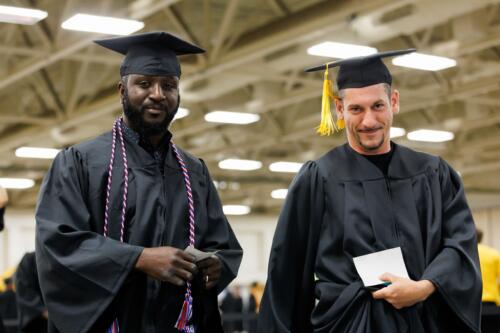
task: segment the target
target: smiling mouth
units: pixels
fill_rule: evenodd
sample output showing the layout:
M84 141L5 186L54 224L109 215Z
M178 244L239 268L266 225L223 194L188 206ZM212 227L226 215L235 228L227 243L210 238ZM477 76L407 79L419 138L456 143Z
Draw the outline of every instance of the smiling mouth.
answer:
M144 109L146 110L146 111L150 113L157 114L159 114L166 111L162 108L148 107Z
M358 130L358 132L365 134L371 134L375 133L383 128L376 128L374 129L370 129Z

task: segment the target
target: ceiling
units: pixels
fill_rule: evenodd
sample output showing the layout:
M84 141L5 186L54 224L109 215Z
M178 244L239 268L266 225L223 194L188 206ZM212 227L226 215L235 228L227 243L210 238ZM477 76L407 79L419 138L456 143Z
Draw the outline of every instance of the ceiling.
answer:
M87 1L16 0L1 4L37 8L49 12L48 18L33 26L0 23L0 177L31 177L38 184L30 190L10 191L13 207L34 207L39 186L51 161L15 158L14 150L21 146L65 147L108 131L121 110L117 92L118 70L121 57L93 44L92 40L103 35L62 30L60 23L77 12L138 19L146 22L143 31L170 31L204 47L208 52L203 55L182 57L181 106L191 109L190 115L173 123L174 139L178 145L205 160L214 179L223 183L219 191L224 204L249 204L255 213L278 213L283 201L270 198L271 190L288 186L294 174L272 173L267 166L274 161L305 161L316 158L345 140L344 135L318 137L314 130L319 121L322 82L321 73L304 73L303 68L324 62L329 59L307 55L306 48L326 40L375 46L380 51L416 47L420 52L451 57L458 61L457 67L437 72L418 71L389 66L394 76L394 86L401 92L401 110L394 124L409 131L420 128L441 129L454 132L455 140L445 143L419 143L400 138L394 140L417 149L443 156L460 172L473 207L500 205L500 0L349 0L139 0L135 1L111 0ZM203 116L212 109L259 113L262 120L250 125L224 125L205 122ZM248 172L220 170L217 161L231 157L262 160L263 169Z

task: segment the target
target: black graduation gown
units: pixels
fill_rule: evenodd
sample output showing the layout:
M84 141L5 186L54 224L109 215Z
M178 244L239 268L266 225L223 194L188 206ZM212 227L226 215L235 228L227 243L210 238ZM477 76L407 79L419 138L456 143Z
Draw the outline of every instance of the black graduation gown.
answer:
M0 293L0 320L3 316L3 320L9 321L9 325L5 325L4 329L6 333L17 333L18 331L16 323L17 316L16 297L16 293L12 290L7 290L7 291Z
M3 319L1 315L0 316L0 333L6 333L3 322Z
M372 163L345 144L332 150L317 161L306 163L292 183L279 219L272 246L266 287L259 314L259 332L273 333L278 332L343 332L354 333L369 332L390 333L479 332L481 292L481 282L474 223L465 198L463 186L457 173L442 159L396 145L386 176ZM409 277L415 280L428 279L435 284L437 291L424 302L398 311L384 300L374 300L369 291L365 290L352 261L352 257L401 246Z
M4 228L4 216L5 208L0 208L0 230L1 232Z
M110 203L110 238L103 237L105 193L112 138L109 132L95 139L64 150L58 154L43 182L36 211L36 258L41 288L49 313L49 332L103 332L116 317L120 325L120 332L178 332L174 327L184 299L185 288L159 282L132 268L144 247L172 246L183 250L188 244L188 203L183 176L170 146L166 153L163 176L153 156L125 136L129 169L128 203L126 216L125 243L119 243L121 206L123 186L123 166L119 144L117 144ZM221 328L216 296L237 274L242 255L241 247L224 215L218 195L204 162L180 150L190 172L195 208L196 248L206 251L220 250L217 254L222 261L223 271L217 287L209 291L203 290L200 274L195 278L193 288L193 315L199 332L218 332Z
M42 296L40 288L36 266L35 253L33 252L29 252L24 255L20 262L16 271L16 291L19 327L21 332L32 333L40 333L47 332L47 320L43 317L43 313L46 309Z

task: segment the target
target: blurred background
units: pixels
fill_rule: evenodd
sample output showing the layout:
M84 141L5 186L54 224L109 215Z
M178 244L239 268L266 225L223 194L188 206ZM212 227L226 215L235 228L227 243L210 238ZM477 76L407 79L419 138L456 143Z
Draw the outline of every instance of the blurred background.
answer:
M422 151L442 156L460 173L476 222L484 231L484 243L500 250L500 0L494 0L208 0L66 0L13 0L0 2L0 162L0 185L8 190L9 200L5 216L5 229L0 235L0 275L10 276L24 253L34 249L34 210L41 182L56 151L110 130L113 120L122 112L117 91L118 70L122 57L95 45L91 40L108 36L150 31L169 31L207 49L207 54L182 57L181 108L171 128L176 144L205 160L217 187L229 220L245 252L239 275L231 292L244 298L265 282L268 256L278 215L289 184L302 163L320 156L345 141L344 133L322 138L314 133L319 123L323 73L304 73L304 68L336 59L380 51L416 47L419 57L386 61L394 77L394 86L401 92L401 112L396 116L391 135L394 141ZM3 6L23 7L37 11L18 13ZM107 22L111 18L128 20ZM242 304L253 305L247 298Z

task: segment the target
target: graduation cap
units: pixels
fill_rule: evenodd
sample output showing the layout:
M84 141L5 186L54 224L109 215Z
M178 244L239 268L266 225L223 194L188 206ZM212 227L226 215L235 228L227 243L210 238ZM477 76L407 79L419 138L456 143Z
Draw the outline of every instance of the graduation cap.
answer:
M320 135L329 135L344 128L344 124L343 119L338 119L334 123L330 108L330 99L337 99L333 92L333 86L331 82L328 78L328 70L333 67L339 67L338 75L336 80L338 89L359 88L381 83L392 84L392 77L388 69L382 60L382 58L406 54L416 51L416 49L401 50L382 52L364 56L343 59L318 66L307 68L305 72L312 72L320 70L325 70L324 77L322 104L321 123L317 130Z
M120 67L120 75L137 74L156 76L157 75L169 75L181 77L181 69L177 56L189 54L205 53L205 50L195 45L185 41L169 33L163 32L150 32L122 37L118 37L106 39L96 40L94 42L104 47L125 55L125 57Z

